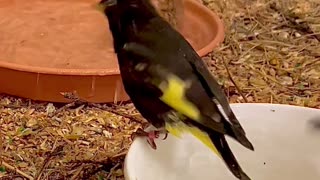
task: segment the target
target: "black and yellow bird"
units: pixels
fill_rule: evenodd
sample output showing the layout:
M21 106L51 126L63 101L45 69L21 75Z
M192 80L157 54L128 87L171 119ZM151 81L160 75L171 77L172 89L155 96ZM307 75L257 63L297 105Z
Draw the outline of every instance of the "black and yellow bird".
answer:
M114 48L117 55L121 74L125 90L133 103L142 116L146 119L154 126L159 129L163 128L171 134L179 137L183 133L191 133L225 161L227 166L236 177L242 180L246 180L250 179L241 168L231 150L226 140L225 135L232 137L248 149L254 150L253 146L246 136L245 132L230 107L227 99L221 88L196 52L180 33L176 31L173 27L160 16L151 4L149 0L102 0L99 4L100 10L102 10L107 18L114 42ZM148 133L140 129L141 134L145 134L149 137L149 141L153 142L154 135L160 131L152 131ZM222 110L218 110L221 105Z

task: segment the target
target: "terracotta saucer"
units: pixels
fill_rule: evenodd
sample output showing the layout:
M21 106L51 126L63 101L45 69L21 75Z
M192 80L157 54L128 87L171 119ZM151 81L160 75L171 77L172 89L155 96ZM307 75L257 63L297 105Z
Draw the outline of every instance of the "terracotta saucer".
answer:
M112 40L107 21L101 13L92 8L92 3L97 0L79 0L75 2L60 0L34 0L27 3L16 3L16 1L0 1L0 42L0 92L8 94L37 100L53 102L69 102L61 94L61 92L72 92L76 91L79 97L90 102L108 102L129 100L123 88L119 72L116 56L113 51ZM189 40L200 56L204 56L224 40L223 25L217 16L195 0L184 0L185 16L184 25L181 33Z

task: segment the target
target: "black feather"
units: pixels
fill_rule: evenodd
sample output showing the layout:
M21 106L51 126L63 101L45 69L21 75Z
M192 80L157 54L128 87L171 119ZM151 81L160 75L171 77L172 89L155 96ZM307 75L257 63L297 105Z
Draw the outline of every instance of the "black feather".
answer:
M247 174L243 171L232 152L227 142L225 137L220 134L213 132L210 135L210 137L213 141L218 151L221 152L221 155L225 162L225 163L229 169L238 179L243 180L250 180L250 179Z

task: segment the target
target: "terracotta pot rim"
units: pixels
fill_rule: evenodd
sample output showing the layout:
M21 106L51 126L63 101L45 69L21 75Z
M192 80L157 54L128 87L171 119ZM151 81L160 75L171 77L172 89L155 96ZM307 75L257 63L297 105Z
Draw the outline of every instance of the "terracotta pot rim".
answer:
M31 67L27 65L23 65L1 61L0 62L0 67L3 68L19 71L42 74L66 75L75 76L73 75L82 76L95 76L114 75L118 75L120 72L118 68L116 69L66 69L60 68L62 69L43 67L35 67L29 68ZM218 16L218 15L203 5L198 2L194 0L184 0L185 2L190 3L194 6L200 10L205 12L207 14L211 14L209 15L213 17L207 20L211 21L215 21L217 25L217 34L215 38L210 41L210 43L201 49L197 51L197 52L200 57L204 56L209 53L224 40L225 35L224 32L224 27L222 22Z
M91 75L89 76L96 75L117 75L120 73L118 69L62 69L42 67L32 67L32 69L28 68L31 66L11 63L0 61L0 67L3 68L19 71L34 73L44 74L63 75L70 75L75 76L73 75L80 76L86 76Z
M195 6L211 16L213 17L208 20L213 21L214 21L217 23L216 30L217 30L216 37L208 44L206 46L196 52L198 53L200 57L202 57L213 51L214 47L215 48L222 43L225 37L224 29L224 25L222 21L217 14L212 11L208 8L195 0L184 0L186 1L193 4Z

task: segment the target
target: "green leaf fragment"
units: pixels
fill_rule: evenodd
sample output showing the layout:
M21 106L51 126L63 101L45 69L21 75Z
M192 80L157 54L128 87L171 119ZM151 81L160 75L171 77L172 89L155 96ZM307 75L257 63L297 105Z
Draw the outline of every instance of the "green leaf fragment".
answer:
M102 175L98 175L97 179L100 180L104 180L104 179Z
M0 166L0 171L1 173L5 173L6 172L6 168L4 166Z

